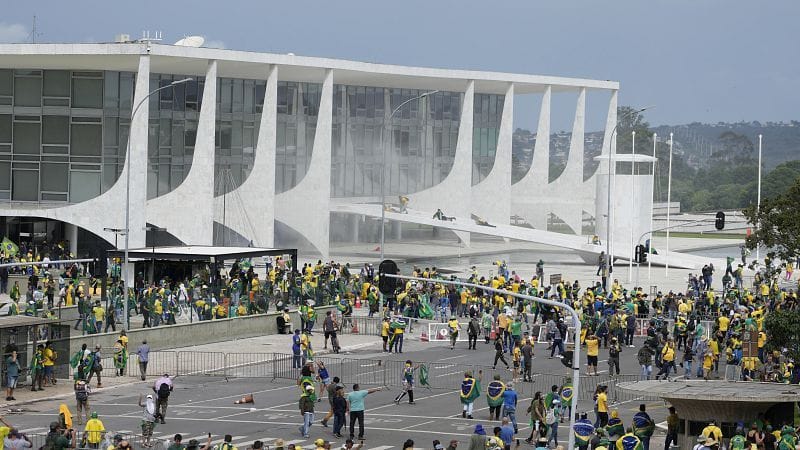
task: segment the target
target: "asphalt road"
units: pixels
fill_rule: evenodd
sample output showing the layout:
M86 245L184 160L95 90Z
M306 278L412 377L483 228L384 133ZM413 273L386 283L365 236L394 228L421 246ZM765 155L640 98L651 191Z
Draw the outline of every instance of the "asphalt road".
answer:
M491 372L494 353L493 346L479 341L477 351L467 350L467 342L459 342L453 351L444 343L407 340L404 354L382 354L379 345L332 357L342 359L340 364L330 364L331 376L340 376L349 391L354 377L364 381L366 374L399 368L404 360L432 362L430 376L434 389L415 388L415 405L393 404L393 399L400 391L400 386L392 382L381 391L366 397L366 449L386 450L399 448L407 438L414 439L416 448L432 448L432 439L440 439L446 446L450 439L467 442L477 422L490 430L496 423L489 422L485 395L475 401L475 420L462 419L458 390L463 371L478 366L490 366L484 374L484 386L495 372L508 381L512 374L503 367ZM317 420L308 439L301 437L298 428L302 421L298 408L298 389L288 373L285 379L251 378L181 377L176 380L165 425L156 426L155 437L168 440L176 433L182 433L185 442L193 438L203 442L210 431L216 443L226 434L234 435L234 443L242 449L258 439L270 445L278 438L309 448L316 437L342 444L344 440L333 437L331 428L324 428L318 423L328 408L327 399L317 404ZM98 412L107 429L124 434L140 433L141 409L136 405L139 394L148 394L153 379L93 394L90 400L91 407ZM533 383L517 383L517 390L522 393L519 408L520 438L524 439L530 431L525 410L534 391L547 392L554 382L570 372L557 358L551 360L544 344L537 344L535 351ZM56 418L58 404L64 400L53 400L23 406L24 412L7 416L8 421L28 433L46 433L46 425ZM627 397L612 406L627 425L643 400ZM636 361L636 348L624 348L621 360L622 374L638 374L639 367ZM658 424L666 418L666 411L662 401L646 400L648 411ZM607 374L606 351L601 349L598 380ZM234 401L249 393L255 396L255 404L235 405ZM589 416L593 419L591 398L580 398L580 409L590 411ZM560 441L567 441L567 423L559 427ZM373 383L362 387L376 387L382 383L378 377ZM582 366L584 373L586 360L583 356ZM70 398L67 404L74 408Z

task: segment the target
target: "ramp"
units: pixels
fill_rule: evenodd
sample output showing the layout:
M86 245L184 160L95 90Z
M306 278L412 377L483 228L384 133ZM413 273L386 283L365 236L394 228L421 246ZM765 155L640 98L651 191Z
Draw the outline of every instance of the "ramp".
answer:
M455 217L450 220L433 219L433 212L425 212L417 210L408 209L406 213L400 213L394 210L385 212L386 220L426 225L461 232L466 232L550 245L575 251L585 258L597 257L605 249L604 245L590 244L585 236L571 235L505 224L492 224L480 225L473 218ZM696 270L701 268L705 264L713 262L718 269L725 267L725 261L706 258L675 252L662 252L661 254L648 256L653 265L664 265L668 261L671 267ZM376 218L381 218L381 204L353 203L331 203L331 212L362 215ZM617 248L627 248L628 243L616 243ZM620 255L616 258L626 261L630 258L626 255Z

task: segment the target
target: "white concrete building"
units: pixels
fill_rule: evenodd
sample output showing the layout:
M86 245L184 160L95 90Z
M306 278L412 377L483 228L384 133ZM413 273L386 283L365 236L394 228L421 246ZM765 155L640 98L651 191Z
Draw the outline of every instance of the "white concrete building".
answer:
M380 203L382 171L385 175L385 197L393 204L401 194L410 198L409 207L428 215L438 209L467 221L472 214L493 223L509 225L512 213L545 230L549 214L556 215L580 235L584 216L604 215L605 199L597 199L597 175L584 179L584 135L587 91L604 91L609 97L602 154L609 153L611 132L616 124L618 82L533 75L399 66L300 56L142 43L101 44L0 44L0 214L5 218L40 218L63 223L63 232L76 247L79 228L113 244L116 234L103 228L123 228L127 171L131 179L131 247L145 246L147 225L167 229L161 233L185 244L277 246L285 239L301 237L327 258L332 239L374 239L363 214L345 214L339 204ZM511 171L515 95L538 94L542 99L532 166L521 180L512 184ZM567 167L555 181L548 182L551 96L565 91L577 95ZM190 76L193 80L164 90L146 100L131 123L131 110L153 90ZM651 196L643 194L630 214L649 213ZM331 222L346 223L346 237L331 231ZM456 231L468 244L470 232ZM607 162L600 162L599 174L607 171ZM619 238L627 251L628 235ZM642 221L625 223L639 229Z

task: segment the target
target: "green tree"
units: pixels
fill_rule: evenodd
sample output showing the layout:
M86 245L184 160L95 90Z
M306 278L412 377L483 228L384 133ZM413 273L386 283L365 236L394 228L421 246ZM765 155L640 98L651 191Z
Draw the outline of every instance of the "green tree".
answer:
M794 259L800 252L800 178L796 178L785 193L775 197L763 199L759 209L754 204L744 209L743 212L749 223L753 225L754 232L745 240L748 248L753 249L760 245L768 249L767 255L771 260L777 258L784 260Z
M790 357L797 361L800 356L800 311L776 310L766 315L764 324L767 335L767 341L766 346L768 351L787 349Z

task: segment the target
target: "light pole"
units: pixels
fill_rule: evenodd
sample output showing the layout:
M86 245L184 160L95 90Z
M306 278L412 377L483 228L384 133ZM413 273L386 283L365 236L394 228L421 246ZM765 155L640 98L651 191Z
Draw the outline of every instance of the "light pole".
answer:
M385 231L385 178L386 162L387 142L384 138L386 128L391 125L391 121L393 117L402 107L411 102L421 99L439 92L439 89L434 91L426 92L412 98L406 100L401 103L391 113L381 129L381 143L382 147L381 156L381 181L380 185L381 205L380 240L379 248L380 250L380 261L384 261ZM379 297L379 308L380 314L383 314L383 293Z
M608 169L607 203L606 226L606 254L607 262L606 269L610 275L613 269L613 258L611 252L611 212L612 184L613 176L615 171L613 158L616 152L616 146L615 135L621 122L618 120L610 135L609 140ZM631 111L621 117L624 119L652 108L654 106L649 106Z
M652 231L653 227L654 205L652 198L655 194L656 167L658 163L657 154L657 146L658 138L657 133L653 133L653 156L655 160L652 167L652 182L651 203L650 218L649 227ZM648 283L652 282L651 281L651 262L648 257ZM651 233L649 240L650 240L647 250L648 254L650 253L650 249L653 244L653 237ZM638 277L638 271L637 274Z
M759 142L758 147L758 178L757 187L758 185L757 194L757 212L761 211L760 210L761 196L761 184L762 162L762 134L759 134L758 137ZM760 252L760 245L757 244L756 249L756 264L759 264Z
M122 329L127 331L129 319L128 292L128 284L130 280L127 272L129 263L130 200L130 180L132 167L130 155L131 145L131 137L132 133L129 132L126 148L125 159L127 167L126 180L125 213L125 226L123 231L125 235L124 244L124 259L123 266L126 273L123 277L123 289L124 315ZM134 119L141 106L153 95L165 89L194 80L192 78L185 78L174 82L156 89L147 94L135 107L132 113L130 121L132 130L134 123Z
M392 112L381 129L382 158L381 161L381 183L380 187L381 203L381 222L380 245L380 260L384 261L385 229L384 225L385 221L385 178L387 143L384 138L387 133L385 133L385 129L390 125L393 117L402 107L411 102L434 94L439 92L439 90L433 90L435 91L426 92L415 97L406 100L396 107Z
M632 147L631 176L631 209L630 213L633 218L639 219L639 215L635 211L636 207L635 192L636 194L635 165L635 141L636 133L635 130L631 132L632 138ZM628 283L631 284L632 278L633 258L629 258L629 262ZM633 249L633 236L634 222L631 222L630 235L630 242L629 247Z

